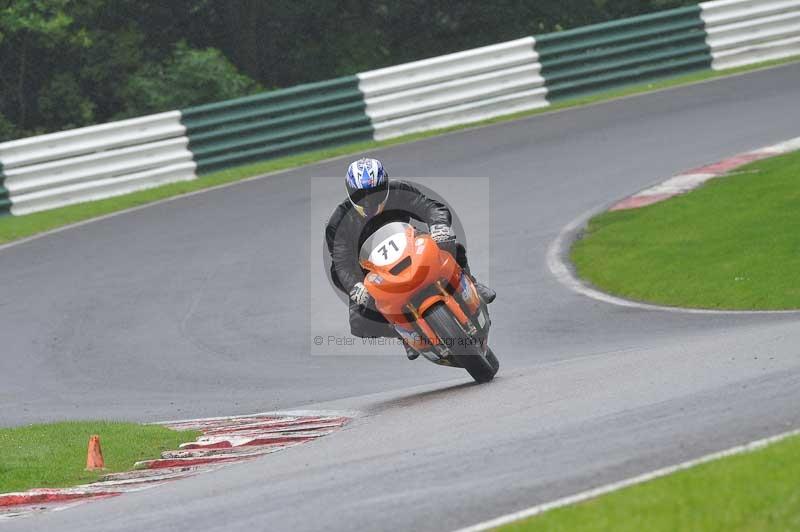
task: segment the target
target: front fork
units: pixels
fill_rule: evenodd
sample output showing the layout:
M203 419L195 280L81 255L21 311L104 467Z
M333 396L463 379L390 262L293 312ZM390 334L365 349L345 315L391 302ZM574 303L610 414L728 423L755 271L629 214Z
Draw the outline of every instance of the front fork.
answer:
M442 301L456 318L463 329L465 334L471 338L477 337L483 332L481 345L484 346L484 355L488 345L487 341L488 335L488 313L485 304L479 298L473 284L472 288L472 297L478 298L479 304L474 313L475 318L479 321L481 316L485 317L485 323L475 324L468 314L471 310L467 304L462 298L458 288L451 291L439 280L435 284L439 297L433 296L436 300L432 302L429 297L423 304L424 307L428 308L437 301ZM443 345L433 329L423 319L417 307L410 303L404 307L410 318L409 323L417 334L422 338L427 338L427 343L433 346L436 355L429 356L430 349L421 351L426 358L440 364L449 365L449 350ZM438 361L431 357L438 356ZM465 271L461 275L468 275Z

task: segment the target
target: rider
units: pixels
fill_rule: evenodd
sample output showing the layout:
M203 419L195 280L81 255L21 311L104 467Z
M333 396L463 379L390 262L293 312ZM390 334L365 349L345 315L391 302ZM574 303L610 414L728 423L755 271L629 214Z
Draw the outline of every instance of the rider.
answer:
M392 222L409 222L413 218L428 225L431 237L441 249L451 253L465 272L470 275L465 247L456 241L456 236L451 227L452 216L447 206L426 196L411 184L397 180L391 181L381 162L375 159L363 158L349 165L345 183L348 197L335 209L326 227L326 244L332 260L331 273L333 283L349 297L351 333L355 336L367 338L382 337L398 337L397 331L374 309L374 302L363 284L365 273L359 263L359 251L365 240L381 227ZM482 284L474 282L479 295L487 304L493 302L497 293ZM413 360L418 356L404 341L408 357Z

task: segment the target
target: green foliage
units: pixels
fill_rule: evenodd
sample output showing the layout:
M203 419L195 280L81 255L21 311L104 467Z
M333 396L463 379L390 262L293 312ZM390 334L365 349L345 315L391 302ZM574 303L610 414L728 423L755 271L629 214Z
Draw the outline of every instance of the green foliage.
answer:
M15 132L15 128L13 123L4 116L5 115L0 114L0 139L8 138L12 138Z
M70 0L12 0L0 12L0 70L3 74L3 82L0 86L0 112L14 125L14 129L27 129L38 121L32 96L32 88L36 97L39 87L33 87L33 78L39 78L46 82L48 77L47 73L56 66L55 51L60 51L62 45L73 47L78 40L77 34L69 31L74 20L64 11Z
M218 15L211 23L225 39L215 42L244 72L267 85L288 86L299 83L320 80L532 35L697 3L697 0L526 0L405 0L400 2L385 0L318 0L261 2L256 0L231 0L216 8Z
M41 118L50 123L58 123L64 128L71 128L94 123L94 111L96 106L83 91L75 75L68 72L63 72L55 75L45 84L38 97L38 108Z
M209 16L205 0L176 0L165 4L155 0L7 0L0 8L0 117L0 141L107 121L120 116L138 115L172 109L190 103L206 102L240 95L258 88L252 80L240 74L220 52L210 47L192 48L184 37L203 39Z
M25 33L27 38L39 40L39 44L47 48L52 49L62 40L70 38L68 28L72 20L63 10L69 4L69 0L14 0L0 12L0 23L2 23L2 34L10 38Z
M283 87L320 80L530 35L690 4L697 0L498 0L491 2L472 0L316 0L292 1L230 0L223 2L204 0L5 0L0 3L0 113L0 140L36 134L244 95L260 87Z
M147 113L228 99L257 91L261 87L250 78L239 73L236 68L219 50L212 48L198 50L190 48L184 40L176 45L173 55L162 63L147 63L128 78L127 84L121 92L125 107L123 115L132 116L145 112Z

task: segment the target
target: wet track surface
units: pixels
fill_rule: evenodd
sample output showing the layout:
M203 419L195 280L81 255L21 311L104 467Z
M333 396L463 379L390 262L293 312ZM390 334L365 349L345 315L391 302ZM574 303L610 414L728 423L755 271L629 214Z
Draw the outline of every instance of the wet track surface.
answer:
M499 296L493 307L492 345L503 366L495 383L474 387L466 373L406 360L400 348L376 350L375 356L310 354L313 335L342 335L347 328L345 308L331 292L311 289L323 279L319 243L324 222L343 192L340 181L315 179L343 174L348 160L336 160L151 207L0 250L0 426L68 418L119 418L147 421L299 408L359 411L362 417L331 438L212 474L139 493L1 525L9 529L118 530L203 528L212 530L291 529L441 530L463 526L571 493L800 426L800 317L685 315L615 307L569 292L552 277L544 261L547 247L566 224L579 215L683 170L800 135L800 64L449 135L374 152L395 176L419 180L437 191L437 177L487 178L491 181L490 222L491 250L469 248L474 268L490 275ZM455 205L471 205L471 190L439 189ZM458 212L469 232L471 208Z

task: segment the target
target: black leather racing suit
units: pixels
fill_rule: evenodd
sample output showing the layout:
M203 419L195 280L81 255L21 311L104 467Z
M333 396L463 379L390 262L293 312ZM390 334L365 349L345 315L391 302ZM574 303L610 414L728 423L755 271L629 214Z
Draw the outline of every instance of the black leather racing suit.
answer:
M327 247L332 260L331 271L333 283L349 297L349 293L357 283L364 281L366 271L361 268L358 258L360 249L366 239L383 226L392 222L410 223L412 218L431 226L441 224L450 226L452 221L451 213L447 206L426 196L410 183L390 179L387 201L381 214L367 220L356 212L349 199L345 199L335 210L326 225L325 234ZM363 308L351 301L349 302L351 334L361 337L394 337L397 333L374 308ZM465 247L456 243L455 248L456 261L469 273Z

